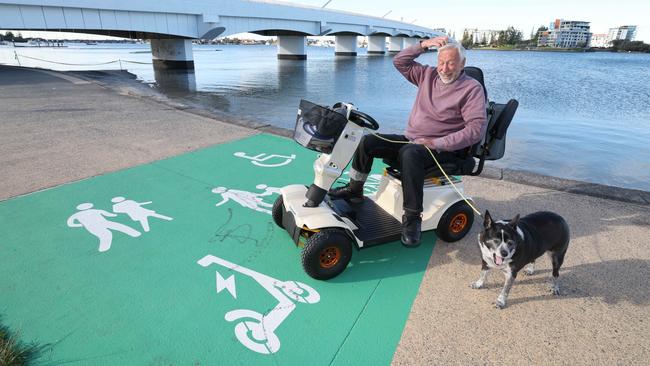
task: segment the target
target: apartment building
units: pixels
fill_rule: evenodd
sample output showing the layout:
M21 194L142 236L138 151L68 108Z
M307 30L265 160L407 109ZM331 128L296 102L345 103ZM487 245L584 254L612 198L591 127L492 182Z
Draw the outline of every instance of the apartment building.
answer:
M622 40L633 41L636 35L636 25L624 25L614 28L610 28L608 34L608 42L611 42L615 40Z
M590 44L592 33L590 33L590 22L557 19L549 25L549 31L540 31L538 42L538 47L572 48L586 47Z
M610 47L610 40L608 39L608 35L607 33L604 33L600 34L593 34L591 40L589 47L596 47L603 48Z

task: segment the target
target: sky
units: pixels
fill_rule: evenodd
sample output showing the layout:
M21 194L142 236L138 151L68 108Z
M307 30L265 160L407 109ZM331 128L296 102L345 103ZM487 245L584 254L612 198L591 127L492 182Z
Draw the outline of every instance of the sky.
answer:
M637 25L636 39L650 44L650 0L535 0L458 0L442 2L427 0L411 0L407 1L387 0L332 0L326 8L336 10L340 10L380 17L389 13L385 18L410 23L429 28L445 28L461 39L464 28L500 30L513 26L523 32L524 38L530 37L531 31L541 26L547 26L555 19L591 21L591 33L607 33L609 28L625 25ZM65 33L53 35L42 32L21 32L25 36L52 38L77 38L88 39L107 38L103 37ZM282 2L321 7L328 0L292 0Z
M332 0L325 8L348 11L381 17L390 11L388 18L430 28L444 28L455 32L457 37L462 37L463 28L471 28L501 30L513 26L523 32L524 38L528 38L532 30L542 25L547 26L555 19L591 21L591 33L607 33L608 29L624 25L637 25L637 35L635 39L650 43L650 0L540 0L458 0L441 2L428 0L410 0L406 1L386 0ZM293 3L315 6L323 6L328 0L292 0Z

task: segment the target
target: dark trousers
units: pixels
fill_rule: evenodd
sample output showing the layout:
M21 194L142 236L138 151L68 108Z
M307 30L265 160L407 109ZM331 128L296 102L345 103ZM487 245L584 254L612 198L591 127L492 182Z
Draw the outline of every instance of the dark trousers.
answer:
M436 165L427 148L420 144L388 142L374 135L370 134L363 137L355 153L352 163L352 167L356 172L350 174L351 179L365 181L365 177L359 175L368 175L371 169L374 158L386 158L398 161L401 167L403 195L403 207L407 213L418 214L423 211L423 191L425 170ZM459 160L461 152L437 152L432 150L439 163ZM409 140L403 135L378 134L383 138L393 141L405 142Z

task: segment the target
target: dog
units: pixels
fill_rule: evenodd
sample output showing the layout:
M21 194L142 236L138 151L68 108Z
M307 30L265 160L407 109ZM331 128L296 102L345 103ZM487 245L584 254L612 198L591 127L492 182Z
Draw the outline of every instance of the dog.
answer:
M471 288L478 289L483 287L490 269L499 269L505 273L505 283L501 292L496 301L496 307L500 309L505 308L508 295L519 271L526 267L524 271L529 275L533 274L535 260L547 252L552 262L552 284L551 291L555 296L560 294L558 281L559 270L563 263L570 239L570 234L568 225L562 217L554 213L544 211L536 212L521 218L518 215L510 221L500 221L494 222L489 211L485 211L483 229L478 237L478 242L482 255L482 269L479 279L471 284Z

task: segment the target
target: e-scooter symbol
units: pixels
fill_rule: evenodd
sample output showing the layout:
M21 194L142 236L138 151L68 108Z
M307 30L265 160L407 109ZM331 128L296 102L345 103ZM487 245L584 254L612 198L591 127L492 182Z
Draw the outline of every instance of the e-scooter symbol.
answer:
M197 262L205 268L212 264L217 264L251 277L273 296L278 300L278 304L269 312L265 315L252 310L240 309L230 311L225 314L225 320L230 321L242 320L235 327L234 331L237 338L242 344L251 350L263 354L269 354L276 353L280 347L280 340L274 332L280 325L294 310L297 302L309 304L313 304L320 301L319 293L306 284L294 281L281 281L260 273L212 255L207 255Z

